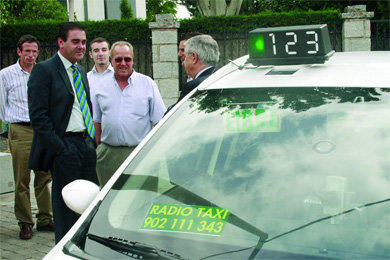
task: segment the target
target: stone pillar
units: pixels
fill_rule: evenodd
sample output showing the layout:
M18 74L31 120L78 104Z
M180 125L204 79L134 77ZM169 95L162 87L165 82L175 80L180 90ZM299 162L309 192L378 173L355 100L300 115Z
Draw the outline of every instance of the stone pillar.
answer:
M347 52L350 51L371 51L371 43L370 18L374 17L374 12L366 12L366 5L355 5L353 6L349 6L344 9L345 13L342 13L342 19L344 19L342 30L342 43L343 51Z
M177 21L173 21L173 14L156 14L156 22L149 23L149 27L152 31L152 46L153 68L153 77L158 86L163 99L166 106L173 104L177 101L179 92L179 68L177 52L178 50L178 29L181 24Z
M6 193L14 191L14 182L13 173L12 158L10 153L6 153L0 152L0 166L1 164L0 171L0 194Z

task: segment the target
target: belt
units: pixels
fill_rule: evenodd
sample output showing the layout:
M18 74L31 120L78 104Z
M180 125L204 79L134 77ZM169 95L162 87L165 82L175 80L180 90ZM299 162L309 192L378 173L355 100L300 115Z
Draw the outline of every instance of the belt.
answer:
M31 123L29 122L16 122L11 124L15 124L23 126L31 126Z
M87 131L82 131L84 132L65 132L64 137L82 137L84 138L90 135L88 133Z

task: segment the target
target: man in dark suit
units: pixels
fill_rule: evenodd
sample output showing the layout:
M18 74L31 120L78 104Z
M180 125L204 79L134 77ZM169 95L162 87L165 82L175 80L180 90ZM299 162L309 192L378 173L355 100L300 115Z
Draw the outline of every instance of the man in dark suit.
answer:
M193 79L185 84L183 88L179 97L179 101L190 92L195 88L215 71L217 64L219 60L219 50L218 43L209 35L199 35L193 37L189 39L184 43L185 47L184 55L184 59L181 64L184 66L188 76L189 76Z
M183 57L181 57L182 63L186 70L187 74L192 80L188 81L183 87L178 99L178 100L175 104L168 107L166 114L183 98L214 72L217 70L217 64L219 60L219 56L220 54L218 44L213 38L209 35L202 34L202 35L193 36L184 43L185 47Z
M202 71L200 75L194 79L190 81L189 81L184 85L179 97L178 102L183 98L195 88L202 82L207 78L213 73L215 72L217 68L213 66L211 66Z
M185 55L184 57L185 45L186 41L191 38L198 35L202 35L202 33L196 32L191 32L186 34L185 34L181 40L180 40L178 48L178 54L177 54L179 58L181 63L184 61ZM187 75L187 82L193 79Z
M78 219L78 215L69 209L65 204L61 195L62 188L69 183L77 179L85 179L98 183L96 172L96 157L94 135L94 130L92 122L92 109L86 71L76 62L83 58L86 50L86 33L84 28L80 23L68 22L60 26L58 39L59 51L51 58L34 66L28 81L28 97L29 113L34 133L29 162L29 168L35 170L51 170L52 176L52 202L55 230L55 240L57 244Z

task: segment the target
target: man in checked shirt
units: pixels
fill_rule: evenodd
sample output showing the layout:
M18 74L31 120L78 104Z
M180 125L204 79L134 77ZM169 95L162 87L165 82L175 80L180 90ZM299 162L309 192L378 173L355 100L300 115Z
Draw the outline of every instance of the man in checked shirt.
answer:
M15 187L15 213L20 229L19 237L22 239L30 239L32 236L32 229L34 222L32 217L29 186L30 180L30 169L28 169L28 162L33 136L33 130L30 124L27 95L27 82L39 52L39 42L33 35L24 35L19 40L17 44L17 53L19 57L18 61L14 64L0 71L0 119L4 122L10 122L9 135L9 144L12 157ZM37 200L38 211L36 229L39 231L54 231L54 226L52 218L52 211L49 184L52 181L50 172L38 171L34 171L35 177L34 182L35 196Z

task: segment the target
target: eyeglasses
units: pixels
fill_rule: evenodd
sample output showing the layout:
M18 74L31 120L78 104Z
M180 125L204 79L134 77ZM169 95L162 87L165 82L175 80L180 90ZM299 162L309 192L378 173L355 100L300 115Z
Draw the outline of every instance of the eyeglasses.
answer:
M133 61L132 60L132 58L130 57L118 57L114 59L116 61L114 62L121 63L123 59L126 63Z

